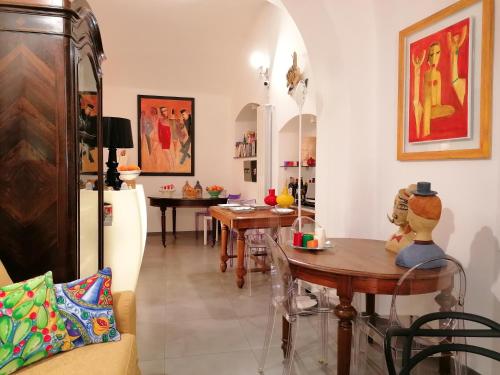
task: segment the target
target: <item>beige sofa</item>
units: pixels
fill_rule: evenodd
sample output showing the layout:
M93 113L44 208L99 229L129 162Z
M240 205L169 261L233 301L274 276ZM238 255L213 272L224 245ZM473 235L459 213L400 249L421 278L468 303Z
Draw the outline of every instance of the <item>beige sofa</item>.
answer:
M52 374L63 375L69 374L74 375L140 375L136 344L136 315L135 294L129 291L113 293L114 311L118 330L121 334L121 340L117 342L94 344L56 355L31 365L16 372L15 374L30 375L48 375ZM13 283L2 263L0 261L0 287Z

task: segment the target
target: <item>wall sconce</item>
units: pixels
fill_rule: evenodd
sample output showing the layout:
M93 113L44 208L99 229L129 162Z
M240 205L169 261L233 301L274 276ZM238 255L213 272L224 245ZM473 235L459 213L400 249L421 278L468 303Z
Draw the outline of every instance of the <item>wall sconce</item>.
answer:
M270 82L269 79L269 64L270 66L269 58L266 54L256 51L251 54L250 59L250 63L252 67L258 71L259 77L262 81L263 79L264 86L269 87Z

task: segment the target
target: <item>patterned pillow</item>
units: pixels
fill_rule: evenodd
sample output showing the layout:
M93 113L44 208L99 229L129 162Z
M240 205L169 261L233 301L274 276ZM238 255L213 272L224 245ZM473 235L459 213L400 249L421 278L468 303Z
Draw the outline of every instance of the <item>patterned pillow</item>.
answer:
M105 268L94 275L65 284L55 284L56 299L60 312L64 319L66 328L72 342L77 348L88 344L120 340L120 335L116 328L113 310L113 303L111 291L111 268Z
M73 347L66 331L64 322L59 313L54 294L52 272L47 272L46 274L21 282L6 286L0 288L0 374L10 374L20 368L59 352L72 349Z

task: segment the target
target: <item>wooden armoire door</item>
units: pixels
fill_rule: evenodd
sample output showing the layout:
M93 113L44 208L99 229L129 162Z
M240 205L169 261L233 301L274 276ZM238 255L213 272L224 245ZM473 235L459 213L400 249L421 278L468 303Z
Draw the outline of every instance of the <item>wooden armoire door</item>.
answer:
M78 152L76 118L75 58L72 44L72 24L77 14L67 6L67 2L61 0L61 6L52 8L35 4L46 1L34 1L32 6L17 5L15 0L0 2L0 258L14 281L25 279L52 270L56 281L70 281L78 276Z

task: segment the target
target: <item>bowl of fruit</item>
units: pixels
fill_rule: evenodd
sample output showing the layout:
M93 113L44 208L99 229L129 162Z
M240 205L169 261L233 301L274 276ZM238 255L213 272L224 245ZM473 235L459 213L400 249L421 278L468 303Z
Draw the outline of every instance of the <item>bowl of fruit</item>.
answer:
M217 185L213 185L206 188L207 191L209 195L213 198L218 198L221 193L224 189L223 187Z
M120 180L125 181L132 181L134 180L140 175L141 171L139 167L135 165L120 165L117 169L120 174Z
M176 191L175 185L173 184L168 184L160 187L160 192L170 196Z

